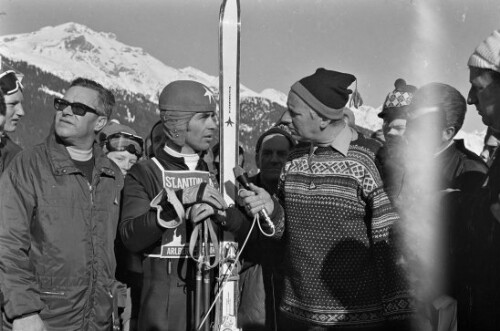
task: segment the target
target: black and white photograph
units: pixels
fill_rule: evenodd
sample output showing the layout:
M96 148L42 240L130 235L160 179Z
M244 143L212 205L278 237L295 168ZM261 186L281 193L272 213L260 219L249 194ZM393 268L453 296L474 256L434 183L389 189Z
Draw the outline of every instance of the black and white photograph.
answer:
M500 161L497 157L500 138L500 1L489 0L0 0L0 331L500 331Z

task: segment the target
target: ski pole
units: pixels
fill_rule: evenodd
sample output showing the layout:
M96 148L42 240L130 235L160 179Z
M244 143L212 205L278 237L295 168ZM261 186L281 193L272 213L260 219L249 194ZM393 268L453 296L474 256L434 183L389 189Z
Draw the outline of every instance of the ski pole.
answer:
M198 240L198 250L199 254L198 259L196 277L195 302L195 325L199 325L201 318L201 307L202 285L202 275L203 261L202 256L203 252L202 243L202 227L200 227L197 229L200 233Z
M203 314L206 314L210 305L210 272L209 268L210 262L210 247L208 239L208 226L207 222L211 221L208 219L204 221L203 241L204 243L204 247L205 253L204 251L203 270L203 294L204 298L203 305ZM210 327L209 323L204 323L204 331L209 331L209 327Z

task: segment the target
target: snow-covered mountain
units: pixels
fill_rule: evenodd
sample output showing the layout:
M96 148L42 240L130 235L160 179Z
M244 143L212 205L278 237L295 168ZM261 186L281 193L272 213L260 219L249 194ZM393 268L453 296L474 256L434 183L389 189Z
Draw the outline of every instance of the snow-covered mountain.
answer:
M379 130L382 126L382 122L383 122L381 118L376 115L381 112L381 107L377 108L365 105L363 105L358 108L353 108L355 107L349 108L354 112L356 125L367 129L371 131L375 131Z
M115 90L122 90L137 94L141 94L151 101L156 102L158 93L165 85L174 80L185 79L190 79L198 81L210 87L215 93L218 89L218 77L209 75L195 68L189 67L182 69L176 69L166 65L140 48L127 45L119 41L113 33L97 32L83 25L75 23L66 23L55 27L49 26L34 32L24 34L8 35L0 37L0 54L5 57L30 63L67 81L74 79L76 75L90 77L106 86ZM261 95L249 89L242 85L240 91L241 97L262 97L283 104L283 96L278 93L268 93Z
M181 79L190 79L198 81L208 86L216 93L218 92L218 77L209 75L193 67L176 69L166 65L140 48L127 45L119 41L114 33L97 32L83 25L75 23L66 23L55 27L49 26L30 33L0 36L0 55L14 62L23 62L40 70L68 82L79 76L89 77L125 95L142 96L152 104L148 107L154 109L159 91L171 81ZM266 89L259 93L251 90L241 85L240 94L244 111L241 128L247 136L251 131L253 137L259 134L277 119L274 115L269 115L263 120L263 112L276 111L282 112L286 104L287 95L274 89ZM382 121L377 115L382 109L364 105L358 109L352 108L355 115L357 125L371 131L381 129ZM459 137L464 139L467 147L477 153L481 151L484 132L460 132ZM123 104L121 119L133 123L138 111L128 104ZM62 91L55 86L48 86L44 82L35 89L49 96L59 95ZM255 121L259 122L259 128L255 130Z
M455 137L455 139L463 139L465 144L465 147L479 155L482 151L484 146L484 138L486 134L486 129L482 130L484 131L478 131L468 132L462 131L464 130L459 131Z
M281 92L274 89L264 89L260 94L261 96L273 101L285 107L287 102L287 95Z

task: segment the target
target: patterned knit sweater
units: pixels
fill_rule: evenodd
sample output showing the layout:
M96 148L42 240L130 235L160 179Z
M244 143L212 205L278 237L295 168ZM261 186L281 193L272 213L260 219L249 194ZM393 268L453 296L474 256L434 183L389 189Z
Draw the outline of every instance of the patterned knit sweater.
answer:
M358 139L351 142L346 157L331 147L318 147L312 155L309 144L299 145L290 155L281 175L275 208L272 219L276 227L275 236L284 240L285 248L285 290L280 309L290 317L307 323L328 326L371 326L384 325L385 321L406 319L411 311L408 291L403 273L396 264L397 254L389 238L391 227L398 219L383 188L379 172L374 161L379 144L360 135Z

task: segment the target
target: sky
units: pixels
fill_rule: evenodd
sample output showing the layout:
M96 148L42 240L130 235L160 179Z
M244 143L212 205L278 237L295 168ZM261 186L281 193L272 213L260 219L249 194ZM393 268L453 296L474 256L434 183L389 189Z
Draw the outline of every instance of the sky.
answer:
M241 0L241 53L240 82L257 93L269 87L287 93L294 82L311 74L320 67L354 74L358 80L358 88L366 104L376 107L380 106L398 78L403 78L410 84L418 86L435 81L450 84L466 96L469 90L467 61L474 48L494 30L500 28L500 1L496 0ZM139 47L173 68L194 67L214 76L218 74L218 29L219 11L222 0L45 0L0 0L0 35L31 32L46 26L72 22L83 24L96 31L115 33L118 40L126 44ZM468 131L483 130L484 126L474 107L469 107L464 129Z

